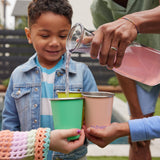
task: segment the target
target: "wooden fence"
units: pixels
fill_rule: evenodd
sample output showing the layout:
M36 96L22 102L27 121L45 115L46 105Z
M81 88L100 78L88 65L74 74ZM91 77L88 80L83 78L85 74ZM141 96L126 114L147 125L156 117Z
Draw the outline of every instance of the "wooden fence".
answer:
M14 68L23 63L27 61L29 57L35 53L35 51L32 46L33 45L28 44L28 42L26 38L24 30L0 30L0 83L1 85L2 81L10 77L11 73L14 69ZM99 65L99 64L98 60L94 60L89 57L85 57L87 56L84 54L78 54L77 52L77 55L73 55L73 57L72 58L77 61L83 62L87 64L91 70L96 80L98 86L99 85L107 85L107 82L110 77L114 76L114 72L109 70L104 66Z
M28 44L28 42L25 36L25 34L23 30L0 30L0 79L1 81L10 77L11 72L15 69L14 68L23 63L34 53L34 50L32 46Z

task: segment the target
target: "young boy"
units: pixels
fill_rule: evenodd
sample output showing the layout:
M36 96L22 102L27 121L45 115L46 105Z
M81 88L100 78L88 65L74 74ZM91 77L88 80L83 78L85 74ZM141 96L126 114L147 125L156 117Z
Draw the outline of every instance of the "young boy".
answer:
M49 99L57 97L56 92L57 90L61 91L65 91L65 80L66 76L65 72L66 56L66 38L71 26L72 13L72 9L68 1L69 0L33 0L28 7L28 18L29 28L25 28L26 35L29 43L33 45L36 51L35 55L32 56L25 64L21 65L14 70L11 76L9 85L6 94L5 101L5 105L3 113L3 129L8 129L14 131L27 131L32 129L36 129L40 127L47 127L54 129L53 125L52 114L50 103ZM92 74L89 69L85 64L77 62L71 60L69 66L69 91L81 91L86 92L93 91L97 91L97 87L94 79ZM53 159L70 159L68 160L86 159L87 148L85 144L70 154L64 154L56 152L54 154ZM48 160L52 159L51 152L48 155Z

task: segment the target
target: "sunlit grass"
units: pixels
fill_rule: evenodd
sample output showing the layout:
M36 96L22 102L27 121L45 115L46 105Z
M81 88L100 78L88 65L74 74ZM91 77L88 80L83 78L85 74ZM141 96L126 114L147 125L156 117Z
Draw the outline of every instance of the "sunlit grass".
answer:
M127 102L127 100L123 93L115 93L115 96L125 102Z

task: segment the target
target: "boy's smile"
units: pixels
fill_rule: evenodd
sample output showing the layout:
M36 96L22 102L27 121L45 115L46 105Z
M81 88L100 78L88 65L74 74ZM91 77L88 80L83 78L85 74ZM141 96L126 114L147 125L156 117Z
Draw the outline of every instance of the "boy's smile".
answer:
M45 12L47 13L44 13L37 19L36 23L32 25L30 29L26 28L25 29L25 30L29 43L32 43L37 53L39 62L41 65L42 66L49 69L55 66L61 58L61 56L65 53L66 49L66 39L69 31L71 27L71 25L66 17L62 15L58 15L51 12Z

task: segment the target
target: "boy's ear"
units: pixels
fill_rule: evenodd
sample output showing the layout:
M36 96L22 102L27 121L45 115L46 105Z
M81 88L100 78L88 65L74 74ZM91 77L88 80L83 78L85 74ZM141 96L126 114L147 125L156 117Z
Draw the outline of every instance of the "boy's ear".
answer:
M31 44L32 44L31 36L30 29L26 27L25 28L25 33L28 40L28 43Z

